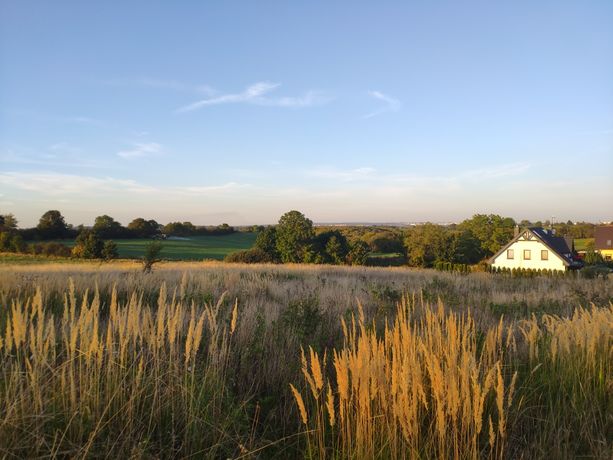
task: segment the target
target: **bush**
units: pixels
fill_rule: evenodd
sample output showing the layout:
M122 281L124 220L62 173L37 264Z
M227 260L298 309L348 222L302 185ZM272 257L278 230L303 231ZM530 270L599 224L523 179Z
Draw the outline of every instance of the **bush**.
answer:
M269 263L273 262L272 257L267 253L261 249L257 248L253 248L251 249L245 250L232 253L227 255L224 260L230 263L244 263L248 264L259 263Z
M49 242L47 243L36 243L28 245L28 252L29 252L35 255L53 256L60 257L70 257L72 253L71 248L62 244L54 242Z
M142 258L143 268L143 273L151 273L153 265L161 260L158 257L163 247L162 243L159 241L152 241L145 246L145 253Z
M109 260L117 258L119 254L118 255L118 250L117 245L114 241L110 240L109 240L104 243L104 244L102 252L102 256L105 260Z

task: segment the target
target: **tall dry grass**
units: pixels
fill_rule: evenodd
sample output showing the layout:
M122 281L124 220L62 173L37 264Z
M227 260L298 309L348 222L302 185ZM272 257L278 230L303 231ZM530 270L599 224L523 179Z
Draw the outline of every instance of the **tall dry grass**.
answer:
M140 273L137 266L119 263L100 266L94 264L20 267L0 266L0 456L11 457L296 458L300 457L495 458L611 458L613 422L611 370L613 284L608 280L497 277L484 273L461 275L423 270L298 266L241 266L218 264L160 264L150 276Z
M588 453L595 458L611 458L613 427L613 304L606 308L577 309L570 319L547 315L504 327L502 321L487 331L482 342L470 312L462 315L447 311L441 303L416 314L416 303L405 296L398 305L395 322L379 337L374 326L366 323L361 308L357 322L352 316L350 327L343 322L344 345L330 356L315 353L311 347L301 358L305 389L302 393L290 385L300 413L300 418L307 431L307 453L318 458L517 458L530 453L530 458L573 458L577 453ZM526 357L529 370L517 389L519 373ZM523 443L519 446L509 442L509 434ZM522 349L517 348L516 335L523 336Z
M233 307L229 326L220 316L223 297L216 303L199 306L183 302L181 289L169 293L162 284L156 306L143 304L142 295L132 294L127 302L120 303L113 289L109 305L101 305L98 288L84 293L79 300L71 279L61 315L50 314L44 307L41 290L26 300L13 300L6 318L4 332L0 338L1 372L0 426L1 452L28 458L47 455L64 457L113 456L139 456L149 452L172 456L187 452L198 452L212 456L227 442L228 431L224 423L232 409L227 403L224 389L226 366L232 338L238 320L237 303Z
M302 355L302 370L309 391L304 397L292 388L302 415L302 421L313 432L309 437L309 450L319 458L474 458L484 454L490 458L502 458L507 436L507 415L514 402L516 374L509 378L503 376L505 350L513 344L503 341L504 329L501 325L492 328L481 347L474 320L470 315L448 313L441 303L416 314L416 302L405 296L398 305L395 320L380 336L365 320L361 308L357 321L353 316L349 325L343 323L345 345L339 350L334 350L329 360L311 349ZM305 399L310 402L311 412L305 410Z

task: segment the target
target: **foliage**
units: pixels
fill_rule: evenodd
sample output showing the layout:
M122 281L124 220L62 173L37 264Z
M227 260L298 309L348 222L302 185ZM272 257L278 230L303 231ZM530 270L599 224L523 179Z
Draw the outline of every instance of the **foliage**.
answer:
M37 226L37 230L40 236L44 239L58 239L66 237L69 235L68 227L60 211L54 210L49 210L42 215Z
M100 238L105 239L117 238L121 238L129 236L129 230L123 227L120 223L116 221L110 216L106 215L96 217L92 230L98 234Z
M127 227L130 231L134 237L141 238L147 238L155 236L160 233L160 227L158 223L154 220L147 220L139 217L130 222Z
M248 264L259 263L269 263L273 261L269 254L258 248L253 248L245 250L234 252L227 255L224 260L225 262L236 263L244 263Z
M39 243L35 243L28 245L28 252L34 255L43 255L49 257L70 257L72 254L71 248L67 247L67 246L60 243L52 242L43 242Z
M306 253L314 236L313 225L312 221L298 211L293 210L286 213L280 218L276 229L276 240L277 250L283 263L296 263L304 261Z
M452 238L449 232L443 226L427 223L409 229L406 233L405 242L407 257L410 265L424 267L432 267L435 261L444 261L453 259L453 254L451 244Z
M163 246L160 241L152 241L146 245L144 254L142 258L143 270L144 273L151 273L153 265L161 260L158 258Z
M348 264L353 265L366 265L370 251L369 247L363 240L358 240L351 244L350 250L347 256Z
M77 237L75 246L73 248L72 253L76 258L95 259L99 259L103 258L104 242L95 231L91 230L83 229Z
M16 230L18 225L18 222L14 215L10 213L6 214L0 216L0 232L8 232Z
M488 257L494 254L505 244L510 241L513 237L515 226L515 221L509 217L503 217L493 214L488 215L480 214L476 214L470 219L468 219L459 224L459 229L470 231L479 242L482 253L481 257Z
M588 248L583 259L584 263L588 265L595 265L604 263L604 259L602 255L597 251L596 252L593 248L593 244L592 243L592 248Z
M268 226L259 232L255 241L254 247L264 252L269 255L271 261L279 261L280 257L277 249L276 228L273 226Z
M119 256L117 244L113 241L112 240L108 240L104 242L104 246L102 250L102 258L103 258L108 261L108 260L115 259Z

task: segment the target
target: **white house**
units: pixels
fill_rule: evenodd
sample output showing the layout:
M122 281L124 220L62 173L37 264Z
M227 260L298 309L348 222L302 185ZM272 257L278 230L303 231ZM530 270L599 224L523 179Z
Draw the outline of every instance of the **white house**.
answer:
M555 236L553 231L534 226L517 233L515 237L496 254L490 258L489 262L493 268L545 270L554 270L563 271L573 268L579 268L581 264L573 260L572 246L564 238Z

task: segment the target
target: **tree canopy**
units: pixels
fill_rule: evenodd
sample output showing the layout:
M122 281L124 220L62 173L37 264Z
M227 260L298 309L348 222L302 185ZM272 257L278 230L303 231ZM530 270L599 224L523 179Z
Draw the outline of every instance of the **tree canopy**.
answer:
M37 230L42 237L46 239L61 238L66 237L68 233L68 227L60 211L56 210L49 210L42 215L37 226Z

